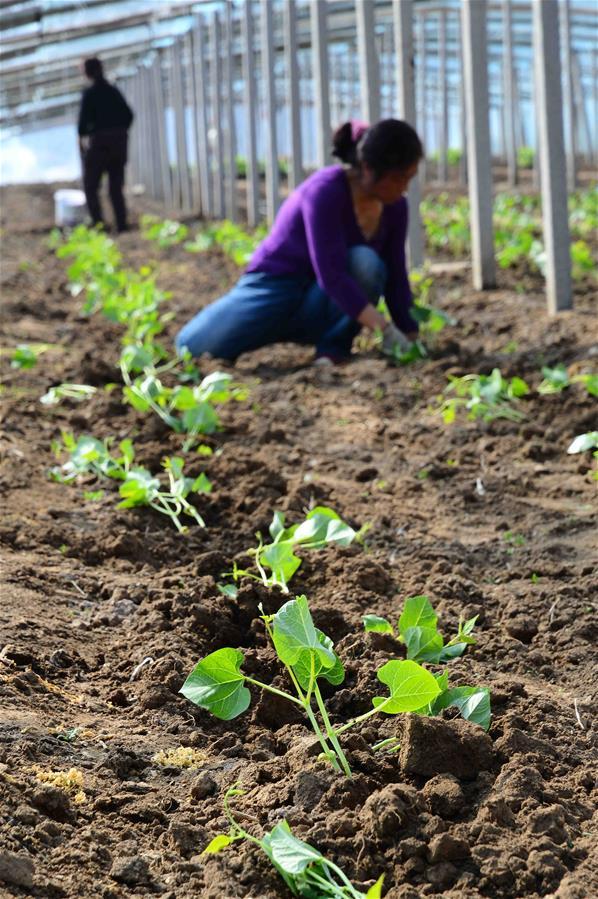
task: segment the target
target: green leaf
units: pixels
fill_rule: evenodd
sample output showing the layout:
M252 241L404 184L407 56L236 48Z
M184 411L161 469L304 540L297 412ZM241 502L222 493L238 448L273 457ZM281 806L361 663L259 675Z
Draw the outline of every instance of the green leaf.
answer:
M382 891L384 878L385 875L383 873L378 879L374 885L368 889L365 899L381 899L382 895Z
M11 367L17 369L25 370L34 367L38 361L36 352L32 348L27 345L18 345L14 352L11 359Z
M575 454L585 452L589 450L598 448L598 431L594 431L579 435L572 441L567 450L567 454Z
M264 839L272 859L286 874L295 876L304 872L308 866L323 859L322 853L293 835L286 821L282 821L274 827L270 833Z
M307 543L321 545L331 543L342 546L348 546L354 539L356 532L340 518L338 514L328 507L319 506L310 511L303 522L298 526L293 535L294 541L298 543Z
M391 624L385 618L372 614L367 614L362 617L362 619L365 631L369 632L386 633L394 635L394 630Z
M320 659L314 656L314 678L323 677L331 684L337 685L343 682L345 674L344 668L340 659L334 652L332 639L316 628L316 632L319 642L328 650L333 653L335 660L334 666L328 668L324 667ZM310 652L305 652L300 655L298 662L292 666L293 671L301 687L307 691L310 682L311 674L311 659L313 654Z
M440 688L434 676L424 668L413 661L407 660L403 661L391 660L378 670L377 675L378 679L389 687L391 697L375 697L372 704L387 714L395 714L405 712L414 712L432 701L440 692Z
M119 493L123 497L123 501L117 505L121 508L129 508L141 505L147 505L152 502L160 488L160 482L146 468L137 468L128 472L126 478L119 488Z
M234 842L233 838L225 834L219 834L213 838L205 849L204 849L202 854L214 854L219 852Z
M457 642L459 643L448 644L442 648L437 658L435 659L428 659L428 661L436 661L439 663L443 663L459 657L463 654L469 644L468 642Z
M190 490L190 492L201 493L210 493L212 489L212 483L203 471L198 477L193 480Z
M236 599L238 592L238 587L234 584L222 584L220 583L216 585L220 593L232 599Z
M441 695L437 697L432 706L433 715L444 709L451 707L456 707L464 719L479 725L487 731L490 725L491 719L490 693L488 689L470 686L448 688Z
M294 666L302 659L302 655L312 653L322 669L332 669L336 664L337 658L334 652L330 647L323 644L314 625L305 596L300 596L283 605L273 618L273 640L278 656L284 664Z
M269 533L273 540L276 540L280 535L284 533L285 527L285 516L283 512L279 511L274 511L272 521L269 527Z
M259 554L259 560L261 565L271 569L275 583L285 586L297 570L301 564L301 559L294 554L293 549L294 544L291 542L280 542L266 545Z
M207 656L197 664L182 686L180 692L193 703L209 711L216 717L223 720L230 720L238 716L249 707L251 697L249 691L244 685L245 678L239 669L244 659L243 654L238 650L227 647L216 651Z
M415 627L419 627L436 629L437 621L437 617L427 596L421 595L406 598L402 614L399 619L398 626L401 636L408 628Z
M443 640L442 636L435 628L429 627L408 627L402 634L402 638L406 644L407 652L407 659L411 659L425 661L438 662L443 646Z
M188 433L193 433L212 434L218 429L220 422L219 416L209 402L203 401L186 410L183 414L182 421L184 431Z

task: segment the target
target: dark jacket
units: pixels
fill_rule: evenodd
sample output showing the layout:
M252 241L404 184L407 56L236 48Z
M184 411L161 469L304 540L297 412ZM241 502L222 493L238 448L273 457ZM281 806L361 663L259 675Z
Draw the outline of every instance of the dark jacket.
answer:
M83 92L78 123L78 132L81 137L112 129L128 129L133 121L133 113L119 90L104 79L99 79Z

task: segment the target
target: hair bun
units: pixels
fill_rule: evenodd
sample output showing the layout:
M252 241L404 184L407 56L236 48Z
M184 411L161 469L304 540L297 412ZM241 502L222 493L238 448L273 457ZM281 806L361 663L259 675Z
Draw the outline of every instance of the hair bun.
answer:
M355 148L356 144L353 140L352 127L352 123L348 121L336 129L333 134L332 143L332 155L338 158L343 162L347 163L351 163L351 157L355 157Z

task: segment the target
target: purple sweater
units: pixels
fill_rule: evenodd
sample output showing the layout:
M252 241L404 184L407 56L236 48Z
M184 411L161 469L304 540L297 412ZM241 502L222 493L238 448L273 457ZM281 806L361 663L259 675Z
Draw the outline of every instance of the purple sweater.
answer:
M352 318L356 318L370 301L364 292L347 270L347 250L357 245L366 245L372 248L386 264L388 275L385 290L386 303L395 324L403 331L416 331L418 327L410 312L412 297L406 269L405 244L408 216L407 200L404 196L394 204L384 206L377 232L370 240L366 240L357 222L347 175L342 166L336 165L321 169L306 179L285 201L279 211L271 231L252 256L246 271L295 276L317 281L321 288Z

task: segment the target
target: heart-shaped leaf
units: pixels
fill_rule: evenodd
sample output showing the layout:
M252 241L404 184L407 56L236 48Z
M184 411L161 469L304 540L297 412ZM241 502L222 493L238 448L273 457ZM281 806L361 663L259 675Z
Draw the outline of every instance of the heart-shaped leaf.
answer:
M433 713L436 714L443 709L451 707L456 707L463 718L481 726L484 730L488 730L491 720L491 713L490 694L488 689L471 686L465 686L446 689L435 700L432 707Z
M275 647L279 657L283 663L294 667L300 661L305 664L306 653L308 660L310 652L314 654L316 662L324 669L332 669L336 664L337 658L333 650L322 643L313 622L305 596L300 596L283 605L273 618L273 638Z
M332 639L316 628L316 633L321 645L334 654L335 664L328 669L323 666L321 660L310 651L302 652L299 659L292 667L294 673L300 685L304 690L308 689L312 673L312 666L311 659L314 658L313 673L314 678L323 677L331 684L337 685L343 682L345 674L344 668L338 656L334 653Z
M365 631L367 632L386 633L394 635L394 630L391 624L385 618L372 614L366 614L362 619Z
M250 692L244 685L245 678L240 669L244 659L243 654L238 650L227 647L218 650L202 659L195 667L182 686L180 692L193 703L211 712L214 716L223 720L231 720L246 710L250 703Z
M260 553L259 559L262 566L271 569L273 577L275 583L285 586L300 566L302 560L293 553L293 542L283 541L277 543L266 545Z
M441 690L435 677L420 665L413 661L407 660L403 661L391 660L381 667L377 673L378 679L389 687L390 697L375 697L372 702L375 707L388 714L417 711L434 700Z
M427 627L409 627L402 633L402 637L406 645L407 653L407 659L435 662L438 662L443 648L443 639L441 635L435 628Z
M273 862L288 875L300 875L309 865L321 861L323 857L319 851L293 835L286 821L284 820L273 828L271 832L265 836L263 841Z
M428 598L422 595L407 598L398 624L400 634L403 635L408 628L415 627L436 628L437 622L437 617Z

